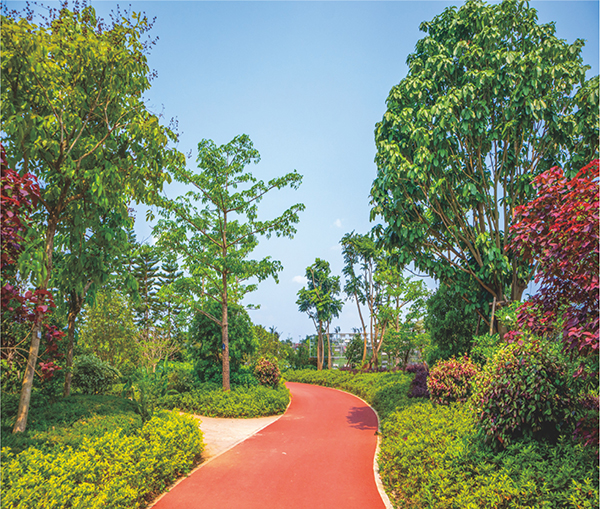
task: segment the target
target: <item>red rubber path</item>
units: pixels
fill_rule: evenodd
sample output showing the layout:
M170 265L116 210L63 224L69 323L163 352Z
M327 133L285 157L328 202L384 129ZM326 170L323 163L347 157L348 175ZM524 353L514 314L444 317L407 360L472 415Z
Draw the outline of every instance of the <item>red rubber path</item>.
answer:
M373 463L377 440L377 417L371 408L353 395L332 389L307 384L287 383L292 395L292 401L287 411L281 418L248 439L204 465L160 499L153 509L280 509L337 509L379 509L385 507L375 483Z

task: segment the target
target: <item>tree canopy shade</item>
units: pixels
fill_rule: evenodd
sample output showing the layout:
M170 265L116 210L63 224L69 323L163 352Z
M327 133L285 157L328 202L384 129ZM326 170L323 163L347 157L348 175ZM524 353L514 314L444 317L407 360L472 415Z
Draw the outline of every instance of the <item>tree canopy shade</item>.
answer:
M289 187L297 189L303 178L295 171L265 183L255 178L245 167L252 162L259 163L260 156L247 135L242 135L219 147L211 140L202 140L198 145L198 173L183 169L176 170L175 179L193 187L186 195L173 200L166 198L161 200L163 218L156 225L155 232L159 237L159 244L182 255L183 264L189 275L181 280L181 285L189 297L187 304L214 321L222 330L223 389L229 390L229 353L228 306L232 303L239 303L244 295L256 288L256 284L247 284L248 280L263 280L272 276L277 282L277 272L282 269L281 263L268 257L261 260L251 260L247 258L258 244L257 235L294 237L295 225L299 220L298 213L305 208L302 204L293 205L275 219L264 221L258 220L258 204L269 191ZM208 298L220 304L220 315L215 315L203 304ZM198 209L196 203L201 203L204 208Z
M401 263L413 262L418 269L442 281L460 286L467 295L470 281L475 280L488 295L487 301L519 301L532 275L532 265L515 254L504 251L515 207L527 202L534 194L532 183L534 177L557 163L577 169L580 160L590 161L598 152L598 77L585 81L586 68L580 55L584 41L578 40L570 45L556 37L554 23L538 25L536 11L525 3L508 0L491 6L479 1L468 1L458 9L451 7L420 28L428 35L417 42L415 53L408 56L409 73L389 94L386 113L375 129L378 173L371 190L373 218L381 215L387 224L378 230L386 246L398 248ZM468 297L471 311L476 304L474 297Z
M77 209L82 203L92 211L96 208L122 212L131 199L149 202L168 177L166 169L182 162L183 156L169 145L176 140L174 132L160 125L157 117L146 109L142 95L150 86L150 74L145 55L147 48L141 37L151 28L144 15L119 16L112 26L107 26L97 19L93 8L85 7L80 10L76 7L73 11L67 9L55 10L38 24L16 12L1 17L1 60L2 138L9 163L20 170L37 175L41 189L37 221L42 242L43 262L38 271L38 288L46 291L51 276L55 235L68 219L69 229L64 232L80 239L89 226ZM34 332L15 431L25 430L35 364L39 348L39 335Z
M317 354L317 369L322 371L324 356L323 333L328 332L331 321L338 316L343 306L343 301L338 298L340 291L340 276L332 276L329 262L317 258L313 264L306 269L307 286L297 291L298 298L296 302L301 312L307 313L312 320L318 333ZM330 339L328 333L328 368L331 369L332 365Z

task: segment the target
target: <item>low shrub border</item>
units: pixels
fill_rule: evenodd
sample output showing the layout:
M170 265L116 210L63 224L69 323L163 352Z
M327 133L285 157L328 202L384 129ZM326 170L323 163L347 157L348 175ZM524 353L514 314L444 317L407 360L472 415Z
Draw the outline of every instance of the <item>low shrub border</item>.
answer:
M275 415L283 413L289 404L289 390L282 385L275 388L261 386L247 387L233 387L230 391L226 392L212 384L205 384L205 386L188 392L166 395L159 399L158 405L164 408L174 409L176 408L188 412L211 417L225 417L232 418L239 417L248 418Z
M179 475L189 472L199 459L204 447L202 434L193 418L168 411L159 411L136 433L127 436L122 430L114 430L96 438L85 438L76 450L69 446L56 446L46 453L32 446L16 455L8 448L2 448L2 467L3 471L1 490L3 508L90 509L103 508L114 509L137 508L165 489Z

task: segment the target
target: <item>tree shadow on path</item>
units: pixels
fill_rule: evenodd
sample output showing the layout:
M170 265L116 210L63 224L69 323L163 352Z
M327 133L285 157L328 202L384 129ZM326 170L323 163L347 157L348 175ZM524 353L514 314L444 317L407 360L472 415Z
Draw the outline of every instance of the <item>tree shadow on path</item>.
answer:
M362 430L371 430L376 433L377 429L377 417L371 409L367 407L351 407L349 413L346 417L346 419L350 426Z

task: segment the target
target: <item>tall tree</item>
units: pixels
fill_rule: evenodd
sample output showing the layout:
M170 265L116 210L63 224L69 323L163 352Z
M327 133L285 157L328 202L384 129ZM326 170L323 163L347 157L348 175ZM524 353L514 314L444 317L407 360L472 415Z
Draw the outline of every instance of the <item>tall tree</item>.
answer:
M472 280L488 293L488 301L518 301L531 278L532 268L529 261L505 250L510 225L516 207L529 201L534 193L531 182L535 176L559 162L571 167L574 157L588 161L598 153L598 77L585 81L586 66L581 57L582 39L570 45L556 37L554 23L538 25L536 11L523 2L508 0L490 5L480 1L470 0L459 8L451 7L419 28L428 35L417 42L415 53L408 56L409 74L389 93L386 112L376 128L378 174L372 186L372 218L381 215L387 224L379 230L386 245L399 248L401 263L413 262L417 268L443 282L457 286L466 294ZM470 309L475 309L476 303L471 298ZM486 310L482 315L486 321L489 316Z
M242 135L219 147L211 140L202 140L198 145L198 174L186 169L177 171L176 180L193 187L187 194L175 200L163 198L161 214L164 218L157 223L155 233L160 237L159 244L181 255L189 276L182 279L181 283L190 299L188 303L198 312L204 314L222 329L223 388L229 391L229 353L228 308L231 303L239 303L244 295L256 288L256 284L248 284L247 280L256 279L260 281L272 276L277 282L277 272L282 269L281 263L268 257L261 260L249 260L249 255L257 245L259 235L293 237L299 213L305 206L301 204L293 205L277 218L264 221L258 220L258 204L269 191L288 187L297 189L303 178L295 171L265 183L255 178L245 167L252 162L259 163L260 156L247 135ZM203 305L207 298L220 304L220 315L216 315ZM195 203L201 203L205 208L197 210Z
M409 304L414 308L424 305L424 299L429 295L423 281L414 281L403 276L401 268L396 265L395 258L377 245L372 234L362 235L353 232L344 236L341 241L345 265L343 271L346 281L344 290L348 298L354 299L357 305L363 329L363 365L365 364L367 351L367 331L361 306L365 306L369 322L368 328L371 341L372 355L369 366L378 365L378 357L387 329L392 326L398 332L402 310Z
M167 253L163 257L159 278L161 287L158 294L159 302L159 307L161 314L161 319L168 341L176 340L177 344L181 342L181 335L182 321L180 318L184 313L184 309L173 296L171 291L166 291L172 288L174 289L179 281L183 276L183 272L179 270L179 266L175 253Z
M102 210L96 206L88 207L85 201L73 204L74 212L57 229L54 258L54 274L52 280L63 296L67 307L67 342L66 369L63 396L69 396L71 384L71 370L73 359L76 321L87 296L92 304L97 289L107 281L120 254L127 246L127 228L132 222L124 205L118 210ZM86 230L72 226L76 218L79 223L88 225Z
M340 276L332 276L329 262L317 258L313 264L306 269L307 286L297 291L298 298L296 302L301 312L307 313L312 320L317 331L317 370L323 370L324 354L323 334L327 333L328 349L328 369L332 368L331 348L329 334L329 326L333 318L338 317L344 302L338 298L340 291Z
M170 130L160 125L157 117L146 110L142 95L150 86L150 73L145 59L149 45L141 39L151 26L144 15L117 16L110 27L98 20L92 7L80 9L53 11L38 24L14 11L1 19L1 60L2 138L10 164L37 176L42 185L38 218L39 234L43 239L44 261L37 288L46 292L52 274L55 233L68 218L72 219L73 235L80 239L87 226L78 214L76 205L81 202L106 208L113 208L132 199L149 201L167 178L166 167L181 163L182 155L168 145L176 138ZM38 320L33 334L14 433L25 431L35 365L38 355L41 324Z
M535 200L517 209L517 222L511 229L512 238L510 248L521 252L524 257L539 262L535 281L541 285L538 292L518 309L518 320L520 324L541 335L561 333L565 350L575 357L594 359L594 372L598 370L598 356L600 349L599 282L600 205L598 183L600 176L600 161L594 160L579 171L572 179L568 179L560 168L555 167L538 176L534 182L537 192Z
M158 251L154 246L144 244L139 246L133 262L133 274L137 281L138 285L138 304L136 307L137 321L141 331L143 341L149 341L151 335L151 330L155 324L159 321L160 308L158 295L161 285L160 272L160 259Z

